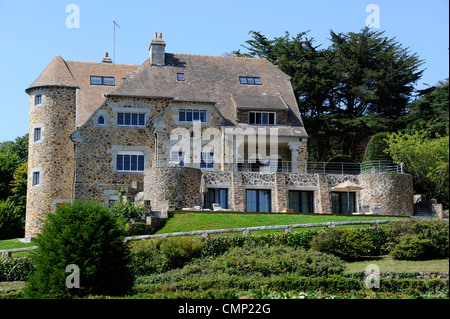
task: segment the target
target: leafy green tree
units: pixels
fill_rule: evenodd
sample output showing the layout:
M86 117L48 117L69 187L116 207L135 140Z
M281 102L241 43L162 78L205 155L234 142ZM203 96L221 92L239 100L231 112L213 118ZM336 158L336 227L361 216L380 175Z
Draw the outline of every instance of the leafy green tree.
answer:
M37 270L30 276L25 289L26 298L67 298L92 294L105 295L122 295L128 292L134 281L134 277L130 267L131 257L128 245L123 241L124 233L119 227L115 216L110 213L106 207L91 203L76 202L71 205L67 204L57 208L55 214L48 214L41 230L36 239L36 243L39 248L32 258ZM66 278L70 275L66 271L66 266L74 264L79 267L80 288L70 288L66 286Z
M12 194L10 184L12 181L14 176L14 172L21 163L20 158L15 154L8 151L5 153L0 153L0 200L5 200Z
M449 207L449 136L442 137L434 139L427 138L427 133L417 131L413 134L397 133L393 133L389 135L387 140L388 148L387 152L396 162L402 162L406 170L415 177L415 190L422 190L430 197L436 198L440 202L447 208Z
M13 201L7 200L5 201L0 201L0 240L7 239L15 238L24 236L24 217L20 208L21 207L16 206Z
M307 38L308 31L291 38L288 32L283 36L270 40L259 32L250 31L252 38L243 45L247 52L233 51L238 55L266 58L292 77L292 83L305 126L309 134L309 152L311 160L324 161L337 155L346 155L357 161L361 155L361 146L368 137L378 132L388 131L390 127L398 127L391 124L407 112L406 105L414 91L413 85L421 76L423 71L418 70L423 63L415 54L410 54L407 49L393 39L386 38L383 32L373 31L367 27L357 33L351 32L346 34L330 32L332 44L327 48L321 50L312 38Z
M16 168L13 175L13 179L10 184L11 190L11 196L8 198L11 200L19 207L23 210L23 213L25 213L26 204L27 188L27 181L28 165L27 161Z
M29 135L28 133L23 136L19 137L16 138L15 141L7 141L0 143L0 153L7 153L8 151L12 153L17 155L21 161L22 162L27 162L28 158L28 147Z
M410 134L416 131L424 131L428 137L432 138L449 135L449 82L448 79L437 87L433 87L425 91L421 97L408 105L410 112L404 118L406 125L405 131Z

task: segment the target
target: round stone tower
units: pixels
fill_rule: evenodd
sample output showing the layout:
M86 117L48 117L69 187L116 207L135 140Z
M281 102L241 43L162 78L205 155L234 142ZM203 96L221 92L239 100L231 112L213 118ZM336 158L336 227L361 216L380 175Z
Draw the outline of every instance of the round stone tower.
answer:
M72 201L72 189L74 174L74 145L70 138L70 134L76 129L76 94L77 86L63 59L57 55L38 78L26 91L30 96L29 145L28 164L28 175L25 238L35 237L39 231L40 225L46 214L53 212L58 204Z
M163 212L173 209L181 209L187 207L201 206L202 202L202 196L200 192L200 188L202 172L200 169L187 167L148 167L144 173L144 200L151 200L151 207L152 211Z

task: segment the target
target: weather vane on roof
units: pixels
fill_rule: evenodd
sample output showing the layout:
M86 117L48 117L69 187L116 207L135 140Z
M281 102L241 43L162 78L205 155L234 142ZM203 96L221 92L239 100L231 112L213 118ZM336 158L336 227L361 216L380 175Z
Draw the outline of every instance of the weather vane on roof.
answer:
M122 28L116 23L117 22L113 20L114 28L114 36L113 51L113 63L115 63L115 30L116 26L120 28Z

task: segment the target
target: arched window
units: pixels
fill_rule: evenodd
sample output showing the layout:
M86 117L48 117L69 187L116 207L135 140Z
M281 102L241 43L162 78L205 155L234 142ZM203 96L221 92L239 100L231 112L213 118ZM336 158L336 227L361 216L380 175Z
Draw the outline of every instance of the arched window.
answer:
M105 120L103 116L100 116L98 119L97 124L100 125L105 125Z

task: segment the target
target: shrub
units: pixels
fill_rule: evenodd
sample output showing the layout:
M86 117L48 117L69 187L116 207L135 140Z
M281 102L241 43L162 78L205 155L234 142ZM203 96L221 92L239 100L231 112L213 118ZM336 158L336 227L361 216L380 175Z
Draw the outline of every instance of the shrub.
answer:
M392 158L384 151L389 148L386 140L389 134L388 132L381 132L372 136L366 148L363 161L374 161L385 160L392 161Z
M35 269L33 262L30 258L24 257L17 257L19 258L7 259L0 259L0 281L23 281L28 279L29 274L33 272Z
M396 259L409 260L423 260L432 259L432 255L433 249L432 241L429 239L421 238L417 235L409 235L409 234L402 237L401 242L394 246L394 247L390 254L392 256Z
M384 250L391 253L396 259L407 259L411 260L424 259L449 258L449 226L448 222L437 220L428 220L424 221L410 220L407 222L395 222L383 227L387 238ZM418 249L421 251L413 252L414 249Z
M181 267L194 258L200 257L203 246L201 240L189 237L173 237L169 238L155 239L145 241L133 242L132 247L132 264L138 275L144 275L151 274L155 272L162 272Z
M84 203L76 202L71 205L66 204L56 209L56 214L48 214L41 230L36 239L36 243L39 248L32 257L37 270L31 275L25 288L25 294L27 298L66 298L74 296L82 296L90 294L121 295L127 292L132 286L134 279L129 264L130 256L128 246L123 242L124 234L118 227L117 219L104 206L100 206L94 203ZM80 270L80 288L67 288L65 282L68 275L65 268L71 264L76 264Z
M21 237L23 237L24 233L24 221L23 214L21 208L17 206L10 200L0 201L0 240Z
M304 276L310 276L315 277L328 276L332 274L341 274L345 269L345 264L342 260L335 256L317 251L311 249L306 252L304 257L305 259L304 263L301 264L301 269L299 273Z
M345 267L344 262L338 258L324 253L313 251L307 251L290 247L282 246L275 246L267 247L247 245L243 247L236 247L231 249L227 252L213 260L210 265L211 270L224 272L230 275L235 275L239 276L258 273L264 276L292 273L302 276L308 276L315 277L341 273Z
M124 228L127 234L127 236L142 235L147 233L147 229L148 227L146 223L140 222L133 222L135 223L130 223L126 224Z
M113 206L109 208L113 215L117 216L120 225L124 225L129 222L130 218L138 218L146 212L146 208L143 206L137 206L132 202L128 200L124 201L123 198L126 192L123 188L119 192L119 197L117 202L115 202Z
M368 236L371 243L371 245L369 249L368 255L373 256L377 256L382 255L386 253L385 246L387 242L388 238L384 227L369 227L365 228L360 228L354 229L361 232Z
M224 253L231 248L236 247L241 247L246 244L249 244L266 246L284 245L289 247L310 249L310 243L313 237L318 234L318 230L313 229L311 230L304 230L299 232L283 233L273 233L258 235L246 236L242 235L224 236L215 236L204 239L204 245L202 253L202 256L218 256Z
M372 243L371 238L368 233L357 229L345 228L332 228L320 233L313 238L311 242L311 248L323 252L332 254L341 258L347 261L352 261L360 259L363 256L367 256L371 251Z

